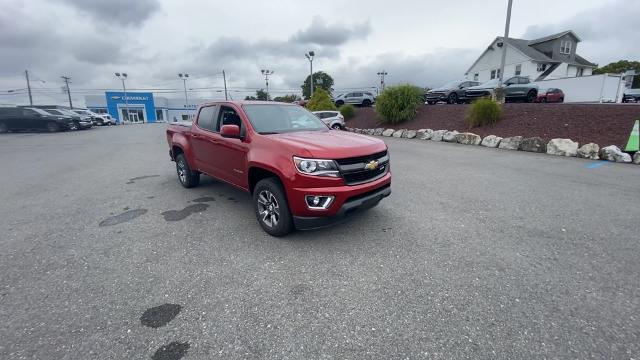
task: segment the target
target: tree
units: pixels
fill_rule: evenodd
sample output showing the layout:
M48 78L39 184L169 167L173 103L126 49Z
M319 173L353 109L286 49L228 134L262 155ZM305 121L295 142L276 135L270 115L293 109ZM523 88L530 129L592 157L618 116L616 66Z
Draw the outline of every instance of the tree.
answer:
M314 82L314 91L320 88L326 90L330 95L334 82L333 78L328 74L322 71L318 71L313 74ZM303 98L309 99L310 95L310 76L307 76L304 82L301 86Z
M282 96L278 96L273 99L274 101L281 102L292 103L301 100L301 98L299 95L295 94L289 94Z
M247 96L246 95L245 100L258 100L267 101L270 99L269 98L265 90L263 89L261 89L256 91L256 95L254 96Z
M328 92L320 87L318 90L314 89L314 93L309 101L306 106L309 111L336 110L336 106L331 99Z
M640 73L640 62L636 61L620 60L621 61L614 62L600 68L596 68L593 72L594 74L615 73L623 73L628 70L634 70L638 73ZM634 78L632 88L640 88L640 75L636 75Z

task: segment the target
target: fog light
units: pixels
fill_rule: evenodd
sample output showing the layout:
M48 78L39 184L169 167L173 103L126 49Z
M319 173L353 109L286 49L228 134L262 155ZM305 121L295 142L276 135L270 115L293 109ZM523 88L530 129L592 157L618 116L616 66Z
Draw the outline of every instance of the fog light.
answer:
M329 208L334 199L334 196L306 195L305 199L308 209L319 210L325 210Z

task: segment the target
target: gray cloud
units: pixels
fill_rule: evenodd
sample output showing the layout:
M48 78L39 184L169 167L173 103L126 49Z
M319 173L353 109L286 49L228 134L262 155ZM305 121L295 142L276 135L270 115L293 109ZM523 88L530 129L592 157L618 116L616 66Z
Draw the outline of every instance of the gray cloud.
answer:
M133 26L141 24L152 16L162 8L158 0L59 0L91 16L96 20L105 23L114 23L127 26Z
M330 25L325 22L323 18L315 16L308 28L299 31L291 37L290 42L304 44L328 45L335 46L343 44L354 39L364 39L371 33L371 27L369 21L349 27L342 26L338 24L334 24Z

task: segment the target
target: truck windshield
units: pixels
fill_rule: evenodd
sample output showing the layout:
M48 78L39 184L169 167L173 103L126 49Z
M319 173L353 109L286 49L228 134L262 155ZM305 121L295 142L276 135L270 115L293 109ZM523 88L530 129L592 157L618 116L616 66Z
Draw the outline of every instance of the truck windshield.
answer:
M313 114L300 106L295 105L273 104L250 104L242 106L256 132L262 134L270 134L301 131L309 131L328 130L327 126Z

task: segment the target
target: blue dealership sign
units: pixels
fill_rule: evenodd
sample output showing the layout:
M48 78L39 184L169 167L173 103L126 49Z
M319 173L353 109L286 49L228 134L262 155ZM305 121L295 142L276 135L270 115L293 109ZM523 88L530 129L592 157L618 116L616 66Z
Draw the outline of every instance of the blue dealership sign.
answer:
M109 92L105 92L108 113L120 122L121 112L117 109L124 109L127 104L130 110L144 110L144 122L156 122L156 116L153 93L147 92L127 92L125 100L124 92Z

